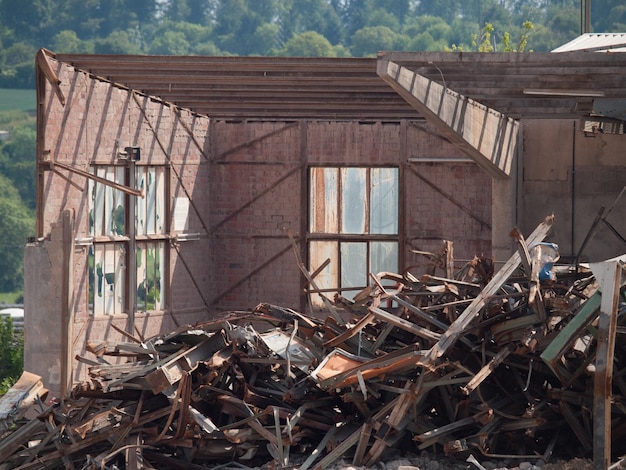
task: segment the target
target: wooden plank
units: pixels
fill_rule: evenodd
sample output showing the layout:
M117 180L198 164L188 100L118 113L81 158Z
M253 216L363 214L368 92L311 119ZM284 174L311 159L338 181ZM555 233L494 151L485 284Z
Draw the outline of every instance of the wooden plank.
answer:
M496 275L491 280L459 317L450 327L447 331L443 333L438 343L434 345L424 358L424 364L434 364L438 358L442 356L456 341L462 335L466 329L477 316L486 303L489 298L494 295L515 271L518 267L521 261L519 253L515 252ZM542 241L548 234L552 227L554 220L554 216L549 216L535 229L528 239L528 243L534 243Z
M496 367L500 364L512 353L515 348L514 344L509 344L495 355L496 356L484 366L481 369L465 386L461 387L461 389L465 395L468 395L486 379Z
M381 309L373 306L368 308L369 312L373 314L378 319L395 326L422 338L427 339L432 341L436 341L440 339L441 335L432 331L396 316Z
M545 321L547 316L540 289L539 273L537 272L537 267L533 265L527 244L522 234L516 226L511 232L511 236L516 240L521 262L524 268L529 284L529 303L541 321Z
M18 380L0 399L0 435L7 431L16 420L23 416L28 407L32 405L39 398L45 398L47 391L44 387L40 376L24 371Z

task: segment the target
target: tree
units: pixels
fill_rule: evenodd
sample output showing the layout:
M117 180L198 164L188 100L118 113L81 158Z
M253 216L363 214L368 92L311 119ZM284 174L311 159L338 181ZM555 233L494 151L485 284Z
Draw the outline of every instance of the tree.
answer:
M442 18L433 16L421 16L412 19L406 23L402 31L407 37L412 38L409 44L410 50L443 50L445 46L450 42L452 33L452 28L444 22ZM439 47L434 49L428 48L414 47L414 42L423 42L428 43L439 44Z
M0 395L5 394L8 389L14 384L23 372L24 339L22 331L15 331L11 317L0 318Z
M95 54L140 54L142 51L140 42L136 35L128 31L114 31L107 37L103 39L97 39L95 42Z
M149 54L166 55L189 55L191 47L184 34L179 31L170 31L172 30L163 32L163 34L156 36L149 46Z
M469 50L480 52L524 52L527 46L529 33L535 26L529 21L525 21L523 27L523 31L517 43L513 45L509 32L504 32L502 39L501 44L496 43L492 36L494 29L493 24L487 23L483 28L481 36L474 34L471 35L471 48L465 49L461 46L453 44L451 48L446 48L446 50L458 51Z
M626 31L626 4L620 0L610 0L603 2L594 2L591 6L591 17L593 30L597 32L621 32ZM604 6L605 10L596 11L603 6Z
M314 31L325 37L333 44L338 44L342 41L343 35L343 26L340 18L338 14L328 2L324 0L282 0L280 11L280 25L282 37L288 40L293 36L308 31Z
M28 208L35 210L35 179L36 133L34 126L21 126L14 129L11 133L11 137L0 149L0 173L7 177L13 182L13 186L18 190L20 198Z
M411 0L372 0L374 13L383 10L395 17L399 25L404 25L411 17Z
M52 48L55 52L64 53L75 53L88 54L94 52L94 45L93 41L82 41L73 30L63 30L55 35L52 39Z
M447 24L451 24L459 14L460 4L458 1L444 0L420 0L416 7L416 16L434 16L442 18Z
M358 57L375 56L379 51L404 50L409 41L408 37L396 33L389 28L384 26L376 26L374 27L366 27L356 32L353 36L351 41L352 45L351 49L353 56Z
M318 33L311 31L296 35L285 44L284 48L279 51L276 55L285 56L296 56L319 57L333 57L337 55L333 47L328 40Z
M214 34L214 41L221 50L232 54L245 55L258 54L260 50L267 54L272 48L273 44L260 45L257 41L259 37L257 33L264 24L273 22L278 11L277 0L254 1L250 0L216 0L216 6L213 13L215 21Z
M349 41L352 36L359 30L367 26L368 26L368 20L371 15L371 3L367 0L346 0L343 4L340 14L344 24L346 39Z
M35 48L27 42L15 42L10 46L3 50L2 58L4 66L0 71L0 87L11 88L34 88L34 64Z
M203 25L207 25L209 22L209 7L207 4L206 0L169 0L164 2L161 8L163 16L164 17L171 21L178 22L193 23Z
M0 257L2 261L2 269L0 269L0 292L12 292L23 289L23 265L24 247L29 237L34 236L34 216L21 201L18 191L7 177L0 174Z

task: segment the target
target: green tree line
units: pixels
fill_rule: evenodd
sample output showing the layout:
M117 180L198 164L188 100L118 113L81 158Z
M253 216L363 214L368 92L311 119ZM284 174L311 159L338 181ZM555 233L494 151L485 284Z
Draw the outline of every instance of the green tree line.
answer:
M326 56L353 57L372 56L381 50L442 51L453 45L460 50L473 50L470 38L480 34L486 23L493 26L491 37L493 50L501 50L506 33L513 39L523 34L525 21L535 25L529 41L529 50L548 51L576 37L581 31L581 0L0 0L0 87L34 88L33 59L36 50L42 47L65 53L195 55ZM591 4L592 29L597 32L626 32L626 4L621 0L593 0Z

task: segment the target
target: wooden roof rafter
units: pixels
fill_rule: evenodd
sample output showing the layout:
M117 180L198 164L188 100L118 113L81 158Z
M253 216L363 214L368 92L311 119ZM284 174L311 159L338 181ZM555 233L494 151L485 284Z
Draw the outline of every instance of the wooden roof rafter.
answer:
M578 52L545 53L380 52L378 58L265 57L137 56L67 54L51 54L53 58L103 79L214 118L270 119L423 119L419 112L413 108L376 74L377 60L390 60L450 89L512 118L580 118L592 114L594 100L612 100L620 107L626 100L626 54ZM544 95L530 94L532 90L553 91ZM573 90L580 91L579 95L568 93ZM581 96L590 91L593 97Z

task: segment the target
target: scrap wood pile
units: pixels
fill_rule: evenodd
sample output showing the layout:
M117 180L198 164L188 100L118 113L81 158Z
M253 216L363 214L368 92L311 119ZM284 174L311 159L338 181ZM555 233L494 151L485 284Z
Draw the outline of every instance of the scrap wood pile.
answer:
M541 243L552 225L549 218L526 240L514 231L520 249L494 276L492 260L477 257L454 275L438 276L436 270L424 275L379 273L371 286L350 300L337 296L330 303L326 319L311 317L284 307L261 303L251 312L227 312L214 320L148 339L129 337L127 342L90 341L88 349L92 356L77 359L89 365L90 382L78 384L70 395L39 411L37 418L15 424L0 442L0 469L67 468L185 469L206 468L327 468L343 458L356 466L373 466L391 447L418 454L422 450L459 458L507 458L539 459L589 457L592 446L593 357L597 346L594 323L598 315L600 294L593 274L584 268L557 270L554 245ZM619 337L616 343L612 422L614 452L624 452L626 351ZM446 256L432 255L433 267Z

